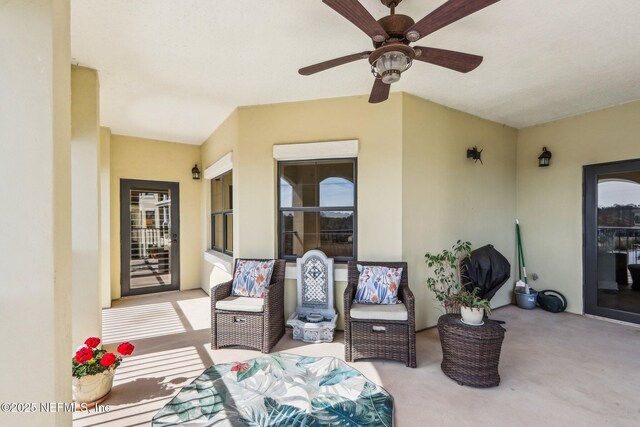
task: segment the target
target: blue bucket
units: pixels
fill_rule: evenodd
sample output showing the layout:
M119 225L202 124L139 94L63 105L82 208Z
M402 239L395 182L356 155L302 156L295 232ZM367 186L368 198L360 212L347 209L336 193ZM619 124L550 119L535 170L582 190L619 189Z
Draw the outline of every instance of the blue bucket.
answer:
M531 294L527 294L523 292L515 291L517 305L521 308L530 310L536 307L538 293L532 289L530 289Z

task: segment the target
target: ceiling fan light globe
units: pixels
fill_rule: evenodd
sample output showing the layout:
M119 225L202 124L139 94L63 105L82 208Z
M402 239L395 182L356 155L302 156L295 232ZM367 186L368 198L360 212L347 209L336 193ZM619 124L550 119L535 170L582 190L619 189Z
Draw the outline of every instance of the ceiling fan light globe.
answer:
M400 80L401 76L401 73L395 70L390 70L381 75L381 79L383 83L387 84L391 84L396 82Z
M401 73L408 69L411 65L411 59L405 53L398 51L389 51L381 55L373 64L373 75L381 78L384 83L389 84L397 82L400 79Z

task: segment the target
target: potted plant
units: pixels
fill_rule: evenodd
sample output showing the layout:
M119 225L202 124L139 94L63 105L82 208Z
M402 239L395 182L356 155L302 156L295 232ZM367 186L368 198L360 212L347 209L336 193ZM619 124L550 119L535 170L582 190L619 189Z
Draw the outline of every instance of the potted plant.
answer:
M431 270L432 276L427 278L427 287L434 293L435 299L444 306L447 313L459 313L459 306L454 297L462 288L459 266L460 260L469 255L471 251L471 242L458 240L452 247L451 250L445 249L439 253L433 254L428 251L425 255L425 260L427 267Z
M460 305L460 312L463 322L470 325L482 325L485 312L490 315L491 309L488 300L478 296L479 288L474 288L472 292L464 289L454 296L456 300Z
M124 342L117 346L118 355L107 351L100 347L101 340L97 337L90 337L85 341L84 345L77 349L75 355L72 359L72 393L73 401L79 404L96 403L102 400L110 391L112 387L115 371L122 361L122 356L131 355L135 348L130 342Z

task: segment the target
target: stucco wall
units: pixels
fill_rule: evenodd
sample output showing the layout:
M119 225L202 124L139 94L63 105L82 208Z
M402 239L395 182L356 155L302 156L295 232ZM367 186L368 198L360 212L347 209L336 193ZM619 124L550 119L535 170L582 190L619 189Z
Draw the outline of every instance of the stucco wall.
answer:
M238 220L242 225L240 236L242 256L273 256L277 255L275 237L276 230L276 165L272 152L274 144L356 139L360 141L358 164L358 258L365 260L399 259L401 255L401 243L399 237L401 230L401 216L398 208L401 202L401 148L402 140L401 117L401 95L392 95L388 102L378 105L368 104L365 97L355 97L240 108L240 135L236 161L240 167L238 179L234 182L240 192L250 188L252 197L237 198Z
M90 336L101 336L102 328L100 282L100 202L99 171L100 149L99 100L99 86L98 75L95 70L84 67L71 66L71 112L72 116L71 125L72 130L71 151L72 209L72 344L69 350L75 349Z
M401 232L402 120L402 94L393 94L388 102L377 105L369 104L364 96L238 108L237 143L233 150L234 186L234 257L277 257L276 238L276 162L273 158L273 144L284 144L340 140L359 140L358 173L358 258L364 260L400 260L402 256ZM285 299L287 316L295 310L296 300L295 270L289 269ZM205 166L218 159L208 154L214 150L209 146L221 138L215 133L203 146L203 162ZM336 281L336 299L338 310L342 309L342 296L345 286L345 281ZM218 150L218 156L228 151L227 147ZM344 278L345 266L338 266ZM204 288L212 284L205 278Z
M640 101L524 129L519 132L517 147L517 213L521 223L528 274L537 273L541 279L533 285L540 289L555 289L563 293L568 299L568 310L575 313L583 313L582 234L582 169L584 165L640 158ZM537 159L544 145L552 152L551 166L539 169Z
M2 204L0 210L0 270L2 274L0 285L0 340L3 346L0 355L0 402L71 402L70 358L71 336L71 181L70 126L71 122L69 0L0 1L0 4L0 169L0 199ZM72 414L68 412L1 412L0 426L63 426L72 424Z
M201 186L202 202L202 221L203 227L200 240L201 248L201 255L203 259L201 277L201 285L204 291L209 292L211 286L229 280L233 271L233 261L232 257L211 250L211 231L210 227L211 199L211 179L204 179ZM239 117L238 110L234 110L230 116L224 121L202 145L201 162L203 171L214 164L231 151L237 159L238 153L233 150L239 143ZM236 216L237 208L234 205L233 238L234 255L240 253L239 226ZM233 200L237 200L239 192L235 184L238 174L239 162L234 162L232 172L234 180L233 193Z
M459 240L470 241L475 249L490 243L508 259L512 266L512 278L515 270L515 239L516 145L517 130L448 108L417 97L405 94L403 108L403 175L402 230L403 259L409 263L411 287L416 297L416 325L418 329L434 325L442 312L426 285L427 272L424 257L425 252L438 252ZM512 279L491 300L493 307L511 303ZM475 146L482 150L483 165L466 158L466 150Z
M100 132L100 291L102 308L109 308L111 305L111 236L110 185L110 166L111 160L110 155L111 133L110 129L105 127L101 127Z
M201 181L193 180L191 174L193 166L200 163L200 147L197 146L123 136L113 134L111 138L111 253L111 294L113 299L120 298L120 179L133 179L178 182L180 194L180 256L181 290L199 288L202 255L200 251L201 221Z
M409 262L411 285L417 297L417 328L423 328L434 325L440 312L425 286L426 272L424 253L450 247L457 239L470 240L475 248L491 243L506 257L512 265L512 277L491 302L494 307L510 303L516 272L515 217L521 220L529 274L538 273L541 279L533 284L538 288L554 288L568 294L570 311L582 313L582 186L582 165L640 157L638 138L640 107L638 102L518 131L512 128L438 105L411 95L393 94L388 102L378 105L367 104L365 96L239 108L202 146L203 167L207 167L229 151L234 151L234 257L276 257L276 164L272 156L273 144L353 139L361 141L358 162L358 258L362 260L405 260ZM209 247L209 181L204 181L202 190L205 213L202 240L205 249ZM295 309L295 272L290 263L285 297L287 315ZM553 152L552 167L537 168L537 159L543 145ZM466 159L466 150L476 145L483 150L483 165ZM342 310L341 296L345 286L343 273L336 283L337 307ZM204 274L202 287L206 289L216 282ZM336 274L340 277L344 267L338 264ZM204 273L211 273L211 267L204 266Z
M417 297L418 329L434 325L439 313L425 287L426 273L423 255L428 250L435 251L449 246L457 239L471 240L476 247L492 242L514 265L515 175L515 154L516 130L443 107L410 95L400 93L392 95L388 103L369 105L365 96L260 106L242 107L203 144L203 165L207 166L229 151L233 151L234 185L234 257L277 257L276 237L277 224L276 187L277 164L272 155L273 145L322 141L357 139L359 143L357 187L358 195L358 260L405 260L409 262L411 285ZM296 309L295 264L290 263L285 298L287 316ZM338 310L342 313L342 296L345 285L344 265L336 265L336 298ZM485 165L475 164L465 158L466 149L474 145L484 148ZM509 304L511 286L506 286L494 300L494 305ZM202 286L206 289L217 282L205 275ZM211 263L205 262L205 274L213 269ZM203 193L208 200L208 181Z

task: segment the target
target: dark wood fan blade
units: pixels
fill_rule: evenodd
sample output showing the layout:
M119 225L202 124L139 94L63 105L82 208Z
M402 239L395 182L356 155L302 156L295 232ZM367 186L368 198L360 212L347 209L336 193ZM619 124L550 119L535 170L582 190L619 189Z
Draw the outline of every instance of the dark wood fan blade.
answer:
M413 59L429 63L464 73L470 72L479 66L483 60L482 56L447 50L417 46L412 47L417 55Z
M449 0L405 31L405 37L410 41L414 42L458 20L476 12L501 0Z
M300 74L306 76L338 66L342 65L359 60L368 58L371 52L362 52L337 58L302 68L299 71Z
M384 101L388 99L390 90L390 85L382 82L382 80L377 78L374 83L369 99L369 103L379 103Z
M358 0L323 0L323 2L347 19L359 28L374 40L372 41L381 42L390 37L383 28L365 8Z

